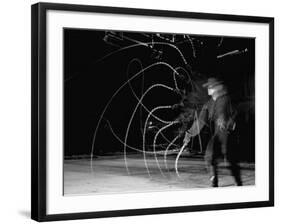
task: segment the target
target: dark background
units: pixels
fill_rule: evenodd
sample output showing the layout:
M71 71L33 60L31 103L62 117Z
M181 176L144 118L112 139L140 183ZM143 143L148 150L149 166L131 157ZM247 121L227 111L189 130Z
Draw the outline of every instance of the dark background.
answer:
M64 29L64 152L65 156L78 155L90 155L92 147L92 140L98 119L107 102L113 94L129 77L155 62L163 61L174 67L185 66L180 56L176 50L168 46L138 47L131 48L103 57L121 48L134 44L131 40L123 38L121 34L137 41L147 41L144 36L153 36L152 34L144 33L113 32L113 37L105 31L73 29ZM227 86L235 104L239 109L237 120L237 126L239 133L239 145L238 149L245 160L254 160L254 138L255 122L254 109L255 40L251 38L240 38L208 36L189 35L193 42L197 57L194 57L191 44L180 35L176 35L179 41L177 45L183 53L188 64L188 68L197 75L194 79L203 80L209 77L214 76L223 80ZM105 118L110 121L111 126L121 139L124 139L127 126L131 115L137 102L127 85L113 100L105 114ZM156 66L151 69L146 70L144 75L141 75L132 82L133 87L139 97L143 91L153 84L158 83L166 84L172 87L173 83L172 73L170 69L164 66ZM105 155L123 150L123 146L115 139L109 129L106 121L102 120L98 133L94 154ZM173 105L180 100L178 96L164 89L158 88L150 92L144 100L144 104L150 109L160 105ZM138 148L141 144L141 125L148 114L138 109L129 134L128 143ZM157 115L168 120L174 120L178 115L176 111L166 110ZM218 58L217 56L234 50L238 50L242 53ZM168 34L163 34L168 39L172 37ZM241 52L247 48L247 52ZM199 147L195 143L194 147Z

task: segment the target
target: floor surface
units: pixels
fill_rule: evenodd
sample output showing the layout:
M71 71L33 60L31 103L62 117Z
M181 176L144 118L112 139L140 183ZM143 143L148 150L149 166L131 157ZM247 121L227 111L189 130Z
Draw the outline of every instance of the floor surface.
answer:
M182 190L189 188L203 188L210 187L209 176L204 161L202 157L190 157L186 156L180 158L177 165L178 175L175 168L175 162L176 156L168 156L165 164L163 156L157 155L158 164L153 156L146 157L147 166L149 171L147 171L142 155L130 155L126 157L126 160L129 173L128 174L125 164L124 156L118 155L116 156L101 156L93 159L91 171L91 159L76 159L64 161L64 195L72 194L85 195L92 194L123 193L157 191ZM243 185L255 185L255 169L254 164L248 163L241 163L241 170ZM222 161L219 165L219 187L224 187L235 186L234 182L226 163Z

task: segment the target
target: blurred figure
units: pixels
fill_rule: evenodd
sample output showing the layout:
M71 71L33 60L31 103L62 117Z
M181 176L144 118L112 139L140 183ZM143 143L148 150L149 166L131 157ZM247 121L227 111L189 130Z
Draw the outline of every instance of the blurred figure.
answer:
M193 137L199 134L202 128L206 125L209 127L211 136L206 148L205 155L205 159L210 175L210 181L212 187L218 187L218 174L217 167L218 159L221 154L226 158L229 163L229 168L235 181L237 186L242 186L242 183L240 173L240 168L238 164L238 159L235 152L235 148L230 139L231 135L235 129L236 124L234 118L236 114L232 107L231 100L227 90L224 84L219 80L215 78L209 78L207 83L203 84L203 87L207 88L208 94L211 98L203 107L199 116L194 122L190 129L186 131L184 139L184 143L188 143L191 137Z

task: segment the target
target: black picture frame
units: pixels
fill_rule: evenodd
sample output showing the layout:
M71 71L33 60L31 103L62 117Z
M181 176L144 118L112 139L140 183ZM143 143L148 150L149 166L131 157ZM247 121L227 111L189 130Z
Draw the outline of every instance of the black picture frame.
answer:
M274 18L249 16L232 15L201 13L174 11L152 10L148 9L124 8L81 5L46 3L37 3L32 6L32 15L31 19L32 31L32 47L31 51L32 67L32 72L31 76L32 80L32 109L32 154L31 158L32 162L31 167L32 180L31 185L31 218L37 221L71 220L78 219L126 216L156 214L213 210L247 208L274 206ZM46 115L47 111L46 104L46 59L46 48L47 32L46 34L47 18L46 14L48 10L65 11L72 11L84 13L103 13L160 17L183 18L235 22L260 23L269 25L269 99L269 184L269 200L263 201L236 203L214 204L190 206L163 207L161 208L142 208L136 209L77 213L57 214L47 214L46 209L47 202L46 195L47 190L46 175L47 177L46 162L46 149L47 141L46 134L47 124Z

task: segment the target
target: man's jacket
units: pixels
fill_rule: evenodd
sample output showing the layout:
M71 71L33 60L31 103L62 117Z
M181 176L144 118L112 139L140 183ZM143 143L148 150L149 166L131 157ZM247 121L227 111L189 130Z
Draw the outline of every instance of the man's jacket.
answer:
M234 118L236 113L235 112L231 104L231 100L228 94L225 91L225 93L219 96L215 100L212 98L204 105L199 115L194 121L193 126L189 129L188 133L189 132L191 136L195 136L199 134L202 128L206 125L210 128L212 132L222 131L226 131L228 132L234 130L235 126Z

